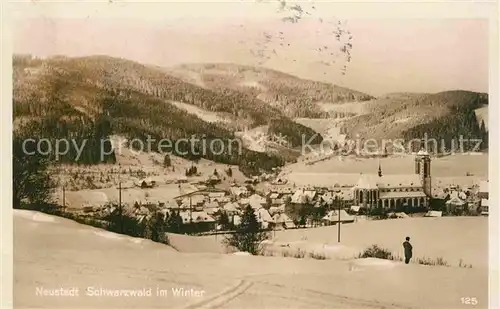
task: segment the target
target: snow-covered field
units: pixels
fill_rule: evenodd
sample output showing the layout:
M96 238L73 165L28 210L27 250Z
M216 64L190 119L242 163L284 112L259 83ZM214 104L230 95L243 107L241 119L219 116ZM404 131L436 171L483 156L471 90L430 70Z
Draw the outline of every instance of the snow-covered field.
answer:
M338 252L340 258L347 258L360 252L371 245L376 244L389 250L395 255L404 256L402 244L406 236L411 237L411 242L414 248L413 254L414 258L430 258L435 259L440 257L449 263L451 267L457 267L462 259L462 264L471 264L475 268L488 269L488 217L453 217L431 218L422 218L413 218L367 221L341 225L341 246L337 241L337 226L332 226L309 229L300 229L281 231L277 231L275 241L279 243L290 243L296 247L314 249L328 253L334 254Z
M231 120L226 117L221 116L221 113L218 113L205 110L194 105L180 102L172 101L171 102L172 104L179 108L184 110L189 113L195 115L204 121L213 123L214 122L226 122L230 124Z
M307 162L301 161L287 166L282 170L286 173L297 172L320 173L378 173L379 161L384 174L412 174L414 171L414 156L410 155L404 156L397 156L378 159L361 158L347 157L340 160L333 158L329 160L321 161L311 165L306 164ZM432 158L431 165L431 177L466 177L467 172L472 173L475 177L487 178L488 172L488 154L474 155L459 154L438 158Z
M320 102L316 103L323 111L330 112L341 112L345 113L364 114L370 112L372 105L376 104L376 101L368 101L364 102L360 102L336 103Z
M117 235L79 224L69 220L28 211L14 210L14 304L16 308L377 308L456 308L461 306L460 297L476 296L480 303L474 308L487 308L487 270L481 267L465 268L412 265L372 259L346 261L303 259L226 254L177 252L172 248L146 240ZM435 237L444 251L449 245L442 242L446 239L456 242L461 254L478 249L470 246L474 237L481 244L485 242L483 233L477 234L470 226L474 224L456 223L453 229L442 228ZM151 296L92 296L87 294L100 288L107 289L151 289ZM36 296L37 287L46 289L79 288L79 297ZM413 235L416 253L424 247L435 248L408 225L404 232ZM334 229L308 230L308 239L314 239L316 234L327 234L326 239L336 238ZM174 296L172 290L181 288L198 290L200 296ZM393 239L399 245L402 232L388 227L384 239ZM279 239L296 239L303 230L287 231L277 235ZM366 234L357 236L369 238L378 233L365 230ZM345 236L346 241L355 234L346 227ZM167 296L157 294L157 289L167 291ZM427 237L432 233L425 231ZM85 290L90 287L95 290Z

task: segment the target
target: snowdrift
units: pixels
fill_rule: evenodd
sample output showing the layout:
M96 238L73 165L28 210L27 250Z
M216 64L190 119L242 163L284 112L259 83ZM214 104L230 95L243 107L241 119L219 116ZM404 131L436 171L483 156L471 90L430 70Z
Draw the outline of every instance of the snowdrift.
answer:
M168 246L141 239L116 234L76 223L70 220L26 211L14 210L14 307L19 308L224 308L309 308L342 308L346 309L391 308L458 308L462 295L473 295L481 301L475 308L487 308L488 270L479 268L436 267L419 265L409 265L374 259L365 259L345 261L255 256L248 256L243 253L230 254L178 252ZM40 296L36 294L38 288L53 289L78 289L79 295L72 297L58 297ZM339 256L348 252L350 248L318 243L307 248ZM87 295L88 290L92 291L123 292L140 291L142 297L122 296L118 297ZM174 297L171 291L180 289L202 291L203 296ZM193 245L187 237L179 237L176 241ZM290 247L305 245L291 242ZM267 242L276 247L278 243ZM216 243L212 235L211 243ZM207 239L199 238L200 242Z

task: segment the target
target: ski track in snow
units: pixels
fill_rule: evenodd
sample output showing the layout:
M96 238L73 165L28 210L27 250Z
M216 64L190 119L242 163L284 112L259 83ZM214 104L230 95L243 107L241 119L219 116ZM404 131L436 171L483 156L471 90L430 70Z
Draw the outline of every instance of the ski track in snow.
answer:
M233 299L244 293L252 284L252 283L245 280L240 280L237 284L228 288L220 293L209 298L184 307L184 309L213 308L219 308L224 305L228 303Z

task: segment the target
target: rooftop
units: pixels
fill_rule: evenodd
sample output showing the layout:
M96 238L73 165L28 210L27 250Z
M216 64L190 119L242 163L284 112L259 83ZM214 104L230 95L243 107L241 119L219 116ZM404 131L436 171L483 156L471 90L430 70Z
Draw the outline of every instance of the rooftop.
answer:
M394 174L384 175L380 177L376 174L362 174L356 186L358 188L366 189L389 188L407 187L412 188L416 188L421 187L420 175L416 174Z
M421 187L420 176L417 174L387 174L380 177L376 174L341 173L309 173L293 172L287 175L291 182L295 183L299 187L323 187L328 188L351 187L356 187L370 189L400 187Z
M384 192L380 193L380 197L381 199L394 198L411 198L426 197L425 193L420 191L412 192Z

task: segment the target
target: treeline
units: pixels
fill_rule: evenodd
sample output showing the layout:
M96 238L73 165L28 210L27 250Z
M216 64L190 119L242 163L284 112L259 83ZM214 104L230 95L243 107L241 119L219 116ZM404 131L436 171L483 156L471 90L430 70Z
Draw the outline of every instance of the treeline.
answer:
M198 232L194 224L189 222L184 223L182 218L177 211L174 210L164 213L156 211L149 215L141 218L120 211L118 205L114 205L116 210L100 220L106 223L105 228L110 231L135 237L140 237L152 240L157 242L168 243L168 239L166 233L191 234Z
M49 161L60 163L92 165L102 163L116 163L116 157L109 139L111 132L111 124L108 118L103 116L94 120L83 117L67 119L53 114L46 118L35 119L23 125L18 131L22 131L25 138L24 151L28 154L43 154ZM19 134L16 130L13 134ZM30 131L30 135L25 133Z
M455 134L455 139L459 139L458 132L463 133L464 137L488 139L485 135L486 129L481 132L481 126L474 118L475 110L488 105L488 94L457 90L456 91L448 91L432 94L419 94L397 95L379 99L376 103L371 105L372 112L345 120L343 126L348 133L348 138L354 138L358 135L365 138L386 139L405 138L403 139L424 138L424 133L431 137L438 139L444 138L449 148L451 136Z
M303 79L285 73L263 68L233 64L217 63L218 64L186 65L179 67L186 72L193 71L200 74L203 82L208 88L218 90L222 88L229 88L257 98L281 109L283 113L289 117L300 117L323 118L328 116L315 104L318 102L327 102L338 103L371 100L371 96L360 92L330 84ZM256 82L255 86L246 83L248 79Z
M263 82L264 87L266 87L266 92L274 97L274 101L288 109L290 117L327 117L327 114L322 111L316 104L317 102L340 103L365 101L373 99L373 97L356 91L330 84L301 79L295 77L291 77L286 79L270 79Z
M476 151L483 150L488 148L488 133L485 127L484 120L479 124L474 110L464 106L454 106L450 114L440 118L435 119L428 123L416 126L403 132L403 137L405 140L422 139L426 137L437 141L437 146L436 152L458 151L460 146L459 143L460 138L470 141L462 143L463 151ZM413 143L413 151L418 151L419 148L426 146L422 143ZM481 141L478 149L476 146L476 140ZM428 147L434 147L431 143Z

